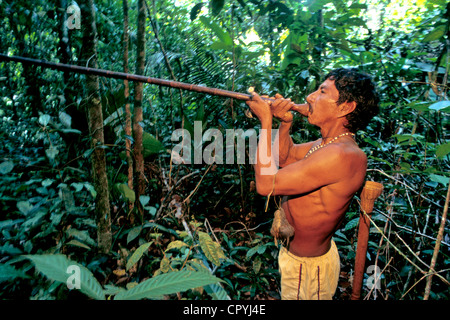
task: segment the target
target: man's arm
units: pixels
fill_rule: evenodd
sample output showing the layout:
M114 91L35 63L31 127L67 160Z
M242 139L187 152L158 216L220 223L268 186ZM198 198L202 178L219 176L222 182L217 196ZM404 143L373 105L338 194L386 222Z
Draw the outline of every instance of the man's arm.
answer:
M303 158L315 142L310 142L303 144L294 144L290 134L290 130L292 126L293 119L293 115L290 111L293 103L290 99L285 99L279 94L275 94L275 101L271 103L270 108L274 117L278 118L281 122L278 131L278 135L276 139L273 152L275 153L275 159L279 160L278 166L283 167L299 160Z
M284 167L295 162L300 160L304 158L304 157L316 141L314 141L301 144L294 144L291 136L290 135L291 122L281 122L278 131L278 138L274 142L279 144L275 147L274 145L274 150L278 150L279 167Z
M313 153L307 158L297 161L278 170L275 174L263 175L255 169L257 189L260 195L292 195L305 194L329 185L350 181L357 178L359 171L354 169L364 164L361 160L362 155L348 150L340 144L336 143L328 146Z

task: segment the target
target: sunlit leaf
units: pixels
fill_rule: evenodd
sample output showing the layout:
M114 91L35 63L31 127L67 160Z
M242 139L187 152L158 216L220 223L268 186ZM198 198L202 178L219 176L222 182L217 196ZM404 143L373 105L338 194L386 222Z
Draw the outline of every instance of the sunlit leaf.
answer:
M440 101L432 104L432 105L429 106L429 109L442 111L445 112L450 112L450 101L446 100L442 101Z
M213 241L209 235L207 233L199 231L198 234L200 245L204 253L208 260L215 264L216 266L220 266L221 262L220 261L221 258L225 258L225 256L221 248L220 249L220 245Z
M220 27L217 23L212 21L208 18L204 16L202 16L199 18L204 25L212 30L221 41L228 45L232 45L232 39L228 33Z
M170 242L166 249L166 251L176 248L177 249L184 247L188 247L188 245L184 242L179 240L175 240L175 241Z

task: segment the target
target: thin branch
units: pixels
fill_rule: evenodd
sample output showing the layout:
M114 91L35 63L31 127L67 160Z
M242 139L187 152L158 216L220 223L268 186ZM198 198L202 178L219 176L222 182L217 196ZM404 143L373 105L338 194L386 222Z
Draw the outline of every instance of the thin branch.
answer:
M445 203L438 234L433 254L431 262L430 267L429 273L431 273L430 277L427 278L427 282L425 290L424 299L424 300L428 300L430 294L431 288L432 278L434 270L436 263L437 257L439 253L440 249L440 245L443 237L448 210L450 197L450 184L449 182Z
M422 232L411 229L404 226L400 225L396 222L390 217L386 214L379 210L373 210L375 211L388 219L388 221L392 222L397 228L404 230L413 234L428 238L428 239L436 241L436 238L433 237L426 234ZM450 244L446 242L442 241L441 240L441 244L445 245L449 247L450 247ZM427 218L426 222L428 222L429 211L428 210Z
M207 169L198 183L194 189L195 190L192 190L188 197L183 200L183 203L187 202L193 195L196 192L205 176L208 172L212 166L212 163Z
M427 272L423 270L416 264L403 253L400 249L396 247L382 231L375 223L371 218L370 216L365 213L364 213L375 227L381 235L394 249L412 265L423 274L430 275L435 275L439 277L442 281L448 285L450 285L450 282L446 279L434 271L434 270L427 273ZM414 255L417 259L417 255L414 254Z
M367 169L368 173L370 171L378 172L387 177L399 183L424 199L437 206L441 208L442 208L442 205L424 196L402 181L390 175L379 169Z

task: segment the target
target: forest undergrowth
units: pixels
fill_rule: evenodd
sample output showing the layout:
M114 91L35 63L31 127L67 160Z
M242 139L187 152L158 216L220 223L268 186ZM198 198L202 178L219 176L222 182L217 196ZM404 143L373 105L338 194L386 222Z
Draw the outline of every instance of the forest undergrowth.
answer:
M141 97L135 83L50 70L35 66L0 61L0 205L3 211L0 220L0 298L6 300L167 299L280 300L280 282L277 259L279 247L269 232L279 198L264 198L256 193L253 168L249 160L249 138L245 133L258 132L257 120L245 117L245 102L144 84ZM144 75L241 92L252 86L261 94L281 94L300 104L330 70L339 67L356 67L372 76L381 98L380 113L366 129L358 132L355 140L368 157L367 180L383 183L384 189L373 210L361 299L372 300L448 300L450 293L450 237L447 217L449 198L449 159L450 155L448 82L450 51L450 4L440 0L412 1L240 1L179 2L161 1L79 1L82 17L95 12L96 41L88 42L92 26L68 29L69 1L0 1L0 53L84 66L95 61L101 69L122 72L127 63L131 74L143 69ZM172 134L183 128L194 138L196 128L216 130L225 141L232 132L245 141L245 162L239 162L235 153L232 163L180 163L173 151L179 142ZM358 192L333 238L339 250L342 268L335 300L349 300L351 296L361 203ZM318 130L296 114L291 135L296 144L319 138ZM99 186L98 159L104 156L105 181ZM205 137L200 151L219 151ZM86 58L86 44L95 42L96 53ZM90 84L98 84L98 98L92 99ZM98 116L100 125L94 129L92 119ZM104 140L91 139L101 130ZM379 15L371 15L378 8L384 8ZM145 65L136 65L140 55ZM196 150L194 141L186 147ZM93 104L101 107L93 114ZM98 211L101 204L107 211Z

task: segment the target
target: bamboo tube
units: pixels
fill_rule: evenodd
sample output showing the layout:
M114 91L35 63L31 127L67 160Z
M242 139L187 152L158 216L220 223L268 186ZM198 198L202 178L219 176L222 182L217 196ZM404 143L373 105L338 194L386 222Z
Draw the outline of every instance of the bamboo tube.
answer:
M77 66L59 63L54 63L43 60L39 60L35 59L18 56L8 56L0 53L0 61L13 62L19 62L25 64L37 65L42 67L65 72L73 72L83 74L90 74L108 78L112 78L146 83L175 88L207 94L216 96L220 96L245 101L251 100L251 95L237 92L186 83L155 78L121 72L117 72L101 69ZM292 111L296 111L306 116L308 112L308 104L293 104L291 108ZM274 101L274 99L268 98L262 98L269 102Z
M366 215L366 213L369 217L373 210L374 203L381 194L383 189L383 184L371 181L366 181L360 196L361 200L360 206L361 208L361 212L359 222L359 227L357 245L357 250L355 260L355 266L353 280L351 300L359 300L362 287L368 242L370 225L370 220Z

